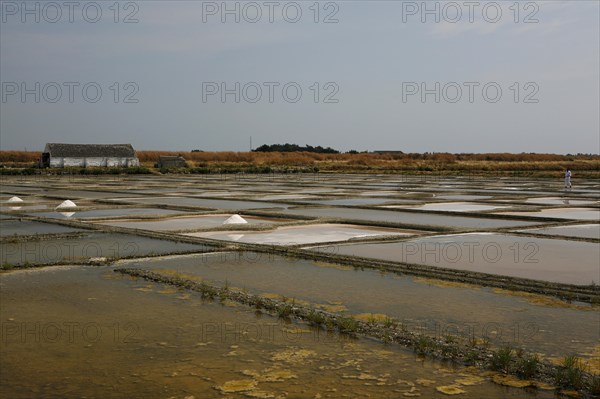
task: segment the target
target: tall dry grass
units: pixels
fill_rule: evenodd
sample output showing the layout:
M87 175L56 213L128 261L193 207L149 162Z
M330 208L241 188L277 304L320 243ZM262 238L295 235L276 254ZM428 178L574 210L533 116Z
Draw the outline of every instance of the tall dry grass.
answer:
M289 167L316 168L321 171L341 172L346 171L381 172L392 172L397 171L421 173L442 171L455 172L482 172L487 173L507 171L527 171L543 173L554 176L569 167L576 173L587 171L591 175L600 176L600 155L522 154L499 153L491 154L410 153L406 154L391 153L387 154L362 153L352 154L329 154L302 152L287 153L281 152L185 152L163 151L138 151L137 154L142 164L149 167L153 166L161 155L183 156L191 167L222 168L264 167L281 168ZM7 151L0 151L0 165L19 167L34 165L39 159L41 152Z
M41 152L29 151L0 151L0 163L19 162L37 162L41 156Z

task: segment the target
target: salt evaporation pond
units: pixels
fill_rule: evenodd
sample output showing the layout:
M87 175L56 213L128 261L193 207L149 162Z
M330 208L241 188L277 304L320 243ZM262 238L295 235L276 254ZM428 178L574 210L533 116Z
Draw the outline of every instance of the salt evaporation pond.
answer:
M439 203L430 203L422 205L416 206L392 206L388 205L383 207L394 208L402 208L418 210L433 211L443 211L466 212L486 211L504 208L507 208L507 206L501 206L463 202L441 202Z
M50 263L84 261L91 258L104 257L113 258L143 256L163 254L198 252L205 251L212 248L206 245L177 242L132 235L94 232L86 232L77 237L61 238L54 238L32 241L0 242L0 262L14 265L31 264L46 264Z
M377 205L389 203L404 203L408 202L413 203L416 201L411 200L388 198L374 197L376 198L363 197L359 198L332 199L316 200L302 200L297 202L300 202L309 204L332 205L332 206L339 205Z
M600 247L597 243L518 236L506 234L484 233L469 233L418 238L410 239L403 242L342 244L337 246L336 253L347 255L378 259L390 261L421 264L452 269L462 270L569 284L586 285L600 282L598 263L600 256Z
M542 197L538 198L529 198L525 200L525 202L534 204L553 205L585 205L598 204L598 201L588 200L579 200L572 197Z
M49 207L50 206L42 204L30 205L14 204L16 205L6 206L0 206L0 211L28 211L43 210L49 208Z
M318 224L298 226L282 227L272 231L228 231L189 233L183 235L229 241L264 244L283 245L297 245L324 242L344 241L358 238L362 238L382 236L406 236L420 233L417 231L413 231L377 228L372 228L360 226L333 224Z
M600 239L600 224L581 224L577 225L559 226L535 229L518 230L519 232L540 234L549 235L567 236L570 237Z
M214 252L223 247L176 243L189 238L180 235L197 217L212 221L211 234L250 235L254 239L294 229L252 224L254 216L267 215L279 221L303 221L292 224L311 239L320 235L319 224L356 221L357 228L380 231L392 226L441 231L456 229L491 233L498 227L534 233L542 231L584 239L534 238L521 234L453 235L454 245L439 236L396 236L385 241L374 238L333 244L303 243L333 254L353 247L373 258L393 256L401 243L430 243L428 248L412 253L413 247L404 247L416 262L442 267L466 267L453 257L452 249L473 245L476 251L491 243L485 256L473 263L487 273L496 268L501 275L508 269L546 279L581 278L581 284L591 284L586 278L599 259L598 238L590 237L599 227L584 227L597 221L554 219L552 228L542 229L549 221L514 217L501 213L513 208L491 210L497 215L468 213L455 215L416 210L360 209L394 202L399 205L440 204L439 200L491 206L520 206L515 210L544 209L529 215L546 217L556 205L569 212L600 213L598 207L578 202L598 200L598 182L578 180L577 189L563 193L559 181L505 178L407 177L398 175L271 175L167 176L5 177L2 200L21 195L26 202L14 206L47 205L54 207L69 197L82 209L70 218L89 222L114 223L172 232L168 240L80 230L41 238L1 237L0 256L33 266L58 261L86 262L91 257L122 256L117 265L147 268L162 274L220 285L312 306L365 320L391 315L411 330L444 339L449 333L490 339L493 350L505 344L556 359L574 353L590 365L598 364L597 306L577 302L567 303L554 297L399 275L360 267L360 259L352 260L353 267L247 252ZM474 386L458 383L460 377L477 371L417 358L413 351L367 338L352 339L281 319L229 301L204 301L192 292L113 273L111 266L45 267L17 270L10 263L0 275L0 318L3 330L0 352L0 397L165 397L182 398L270 396L307 397L446 397L435 388L456 383L465 398L555 398L556 392L521 390L491 385L487 375ZM60 342L49 342L55 322L88 327L70 342L64 328ZM219 216L206 212L151 210L157 200L183 207L222 209ZM277 202L301 199L325 201L326 206L291 207ZM234 211L250 221L250 225L221 225ZM22 341L22 325L40 333L41 342ZM569 204L524 202L531 197L554 202L568 196ZM33 224L15 224L10 233L27 233ZM107 210L106 200L143 202L126 206L117 202ZM20 212L40 216L45 213L22 208ZM501 260L494 260L496 243L502 251ZM282 339L272 339L265 331L275 331ZM430 247L449 265L433 258ZM19 221L15 217L0 215L2 221ZM103 330L100 339L94 338L97 326ZM174 221L181 230L168 230ZM266 334L249 335L258 328ZM436 242L447 246L438 252Z
M429 214L413 212L387 211L382 210L358 209L326 207L320 208L297 208L287 209L277 212L283 215L295 215L322 218L338 218L350 220L361 220L381 222L411 224L427 226L437 226L459 228L488 228L511 227L527 226L539 223L534 222L515 220L482 218L455 216L448 216L436 214Z
M152 198L135 198L119 199L119 201L124 201L138 203L145 203L159 205L167 205L186 206L207 208L214 209L226 209L230 210L243 209L281 208L285 208L289 205L282 204L256 201L229 200L223 199L224 200L185 197L156 197Z
M99 218L106 217L116 217L139 216L149 217L154 216L174 215L184 213L180 211L157 208L112 208L110 209L103 209L76 211L68 218L77 219ZM60 212L57 211L53 212L41 212L29 213L28 216L33 216L51 218L67 218Z
M534 217L544 217L549 218L566 219L589 220L600 221L600 209L588 208L553 208L551 209L543 209L538 212L501 212L497 214L506 215L527 216Z
M481 200L493 198L490 196L480 195L458 194L446 194L442 195L436 196L436 198L446 200L458 200L460 201Z
M552 356L589 352L597 342L597 332L593 327L597 322L597 313L588 304L580 307L556 300L542 300L546 297L531 295L531 297L507 294L503 291L385 273L370 269L358 270L351 267L307 260L287 259L277 256L249 252L235 253L227 252L120 261L118 266L137 267L188 277L195 276L221 286L226 284L257 294L267 293L308 302L325 310L355 314L384 314L402 321L411 330L426 332L433 335L447 329L468 336L469 330L479 338L486 336L499 346L504 341ZM573 330L572 325L580 326Z
M98 222L98 224L120 227L159 231L199 230L225 226L222 224L232 215L201 215L199 216L191 216L161 219L157 220L115 220ZM248 225L265 225L282 223L290 220L271 218L267 218L248 216L244 215L243 218L248 221Z
M257 315L250 308L204 301L196 294L113 274L105 268L58 268L22 271L0 275L0 317L3 321L3 343L0 347L0 396L15 399L38 397L97 397L190 398L227 397L231 398L260 397L325 397L350 392L357 397L395 398L405 393L437 397L437 387L458 384L466 399L484 398L497 399L511 397L545 399L555 398L553 393L541 391L534 394L518 389L498 386L481 377L475 385L461 385L455 381L471 375L467 369L433 361L418 361L412 352L397 346L385 346L370 340L354 340L316 330L303 323L288 323L266 315ZM35 331L38 325L40 332L21 335L22 330Z
M11 219L9 220L2 220L0 223L0 236L4 237L43 234L48 234L69 233L83 230L75 228L50 223L46 223L34 221L15 219Z
M46 194L50 193L54 196L73 199L83 198L88 199L105 199L129 195L125 192L119 193L105 191L85 190L57 189L45 189L42 191ZM89 182L83 182L83 184L89 184ZM121 187L122 190L126 187Z
M273 194L269 195L261 196L259 198L255 198L256 200L267 201L288 200L302 200L307 198L311 198L313 196L298 194Z

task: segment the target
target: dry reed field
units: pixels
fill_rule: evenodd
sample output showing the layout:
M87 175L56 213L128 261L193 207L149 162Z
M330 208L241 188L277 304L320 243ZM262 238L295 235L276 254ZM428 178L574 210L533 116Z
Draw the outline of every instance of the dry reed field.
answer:
M474 173L479 174L520 174L541 177L560 177L566 168L571 168L578 177L600 178L600 156L584 154L571 155L549 154L526 154L497 153L479 154L421 153L358 153L328 154L305 152L185 152L163 151L138 151L137 155L143 167L153 169L160 156L183 156L187 162L187 167L180 170L169 170L169 172L192 173L272 172L283 171L303 172L386 173L412 173L416 174L443 173L457 175ZM0 151L0 165L6 168L28 168L35 167L41 155L41 152L9 151Z

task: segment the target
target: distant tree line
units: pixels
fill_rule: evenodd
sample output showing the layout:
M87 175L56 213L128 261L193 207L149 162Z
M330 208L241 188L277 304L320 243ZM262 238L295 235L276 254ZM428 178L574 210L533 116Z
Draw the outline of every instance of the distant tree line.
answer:
M291 144L288 143L284 144L277 144L267 145L265 144L253 150L253 152L305 152L318 153L335 154L339 154L340 152L330 147L324 148L322 146L318 146L314 147L309 145L301 146L295 144Z

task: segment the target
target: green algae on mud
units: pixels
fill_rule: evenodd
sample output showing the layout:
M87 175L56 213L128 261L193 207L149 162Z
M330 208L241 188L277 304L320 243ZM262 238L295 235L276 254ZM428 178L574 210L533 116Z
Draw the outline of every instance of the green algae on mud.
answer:
M172 276L168 276L141 269L115 269L116 272L157 282L184 288L199 293L203 298L214 299L218 296L221 300L228 299L258 309L262 309L287 320L292 317L296 319L309 321L318 328L322 326L328 331L337 330L342 334L370 336L388 342L396 342L414 349L418 354L463 363L474 364L480 367L495 368L489 359L494 357L498 352L489 349L487 345L480 346L471 341L448 335L445 339L441 340L410 332L393 323L389 324L379 324L375 321L362 322L350 316L332 314L286 301L281 302L274 299L250 294L243 291L237 291L224 287L213 286L204 282L198 283ZM547 361L539 360L532 376L542 381L552 381L561 369ZM515 363L525 356L535 356L535 354L529 355L520 348L518 358L508 359L502 371L506 374L518 372L518 367ZM595 389L595 377L581 369L583 385L577 389ZM518 387L528 387L536 384L528 382ZM316 313L319 317L315 318Z
M354 267L250 252L222 252L196 255L184 255L165 258L159 257L143 260L124 260L117 263L118 267L136 267L186 279L199 279L210 284L243 288L246 292L254 294L272 293L270 298L292 298L297 303L309 303L315 307L332 311L346 311L351 314L372 313L383 313L402 323L408 330L441 337L446 332L488 341L498 346L509 343L534 351L556 356L589 351L597 340L593 327L596 320L596 309L588 304L568 303L552 297L507 291L498 292L485 287L399 275L370 269L361 270ZM578 325L583 327L573 331L571 325Z
M13 398L48 397L64 398L117 396L154 398L175 397L213 397L229 390L228 397L243 398L247 394L295 397L338 396L349 392L364 397L392 398L407 392L419 392L425 397L434 395L436 385L450 385L470 370L415 358L412 352L396 347L383 348L375 341L350 339L336 334L317 333L304 324L279 320L264 314L257 315L250 309L224 307L216 302L206 302L195 294L183 300L178 293L159 294L160 287L155 291L135 291L140 282L113 273L107 268L55 267L0 275L1 299L0 317L3 328L3 343L0 347L0 396ZM486 380L477 385L464 386L464 398L534 397L529 393L513 388L506 389ZM296 328L311 330L311 334L290 334L283 330ZM419 385L416 381L436 381L433 385ZM554 397L549 392L535 397L543 399ZM21 328L28 328L25 340L21 340Z

